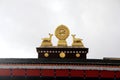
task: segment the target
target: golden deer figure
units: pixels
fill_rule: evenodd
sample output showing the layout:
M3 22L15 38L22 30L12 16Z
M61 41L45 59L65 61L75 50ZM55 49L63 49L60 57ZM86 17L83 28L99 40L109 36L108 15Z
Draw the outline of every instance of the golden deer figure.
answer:
M41 46L52 46L52 42L51 41L53 34L50 34L49 32L49 37L47 38L42 38L43 41L42 42Z
M82 39L78 38L75 38L76 35L74 34L70 35L73 37L73 41L72 46L77 46L84 47L83 42L82 44Z

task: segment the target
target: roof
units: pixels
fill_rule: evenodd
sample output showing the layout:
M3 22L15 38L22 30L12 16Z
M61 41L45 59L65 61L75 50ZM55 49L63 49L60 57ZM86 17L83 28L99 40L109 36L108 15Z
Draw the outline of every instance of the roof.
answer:
M72 64L87 65L102 65L106 66L104 65L116 66L120 66L120 60L112 60L98 59L56 59L58 58L50 59L42 58L36 59L38 58L1 58L0 60L0 64Z
M0 59L0 69L67 69L82 70L100 70L115 71L120 71L120 60L110 60L94 59L83 59L85 60L81 59L48 59L50 60L46 59L42 58L43 59L27 58L22 59L18 58L20 59L12 58L3 58L5 59Z

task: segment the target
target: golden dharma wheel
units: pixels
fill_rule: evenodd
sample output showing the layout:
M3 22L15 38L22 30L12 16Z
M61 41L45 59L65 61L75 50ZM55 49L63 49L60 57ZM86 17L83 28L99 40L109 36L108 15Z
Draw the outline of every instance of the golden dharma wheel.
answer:
M69 32L70 33L68 28L64 25L60 25L56 28L55 32L55 36L60 40L64 40L69 36Z

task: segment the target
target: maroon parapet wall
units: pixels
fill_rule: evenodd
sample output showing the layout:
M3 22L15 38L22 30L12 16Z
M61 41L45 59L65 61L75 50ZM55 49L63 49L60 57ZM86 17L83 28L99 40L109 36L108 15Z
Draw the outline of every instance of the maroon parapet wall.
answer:
M105 71L101 70L100 71L98 70L89 70L91 71L85 70L71 70L65 69L61 70L57 69L41 69L43 70L39 69L5 69L1 70L0 68L0 76L9 77L21 77L19 76L26 77L41 77L39 76L44 77L70 77L85 78L98 78L103 79L101 78L115 79L113 78L118 79L120 79L120 71L107 71L103 70Z
M108 60L90 59L47 59L41 58L43 59L0 59L0 80L34 80L55 80L53 79L60 80L62 79L67 80L81 80L85 79L89 80L93 79L100 80L119 80L120 78L120 60Z
M120 79L120 67L118 66L101 66L85 65L56 65L54 64L50 65L52 64L47 65L43 64L18 64L20 65L16 64L1 64L0 67L0 76L5 77L26 77L24 78L31 77L52 77L54 78L59 77L74 78L83 78L85 79L90 78L94 79L92 78L107 79Z

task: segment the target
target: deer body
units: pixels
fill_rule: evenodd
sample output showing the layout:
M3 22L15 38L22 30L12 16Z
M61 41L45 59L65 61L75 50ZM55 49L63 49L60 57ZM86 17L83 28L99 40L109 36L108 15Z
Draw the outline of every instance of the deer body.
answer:
M51 41L53 34L50 34L49 32L49 37L47 38L42 38L43 41L42 42L41 46L52 46L52 42Z
M50 42L52 38L53 34L50 34L49 32L49 38L42 38L43 41L47 41Z
M81 42L82 40L83 39L77 38L74 37L77 35L72 35L74 43L75 42Z
M72 46L79 46L84 47L83 42L82 44L82 39L78 38L75 38L76 35L74 34L70 35L73 37L73 41Z

